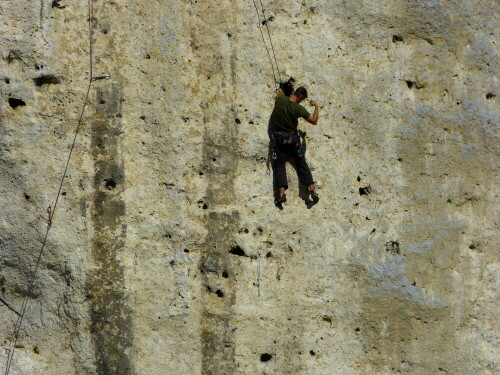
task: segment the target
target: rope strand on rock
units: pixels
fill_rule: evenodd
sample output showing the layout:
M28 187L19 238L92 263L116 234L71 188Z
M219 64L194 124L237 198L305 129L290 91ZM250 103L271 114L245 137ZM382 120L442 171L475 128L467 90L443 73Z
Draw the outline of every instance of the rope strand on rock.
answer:
M258 19L258 25L262 40L267 53L269 58L272 69L275 87L277 91L278 87L277 83L281 82L281 78L279 68L276 57L271 37L270 31L268 25L268 21L265 15L265 11L261 0L259 0L261 5L262 13L264 18L263 22L261 19L260 12L256 0L253 0L254 6L256 10ZM272 53L274 57L274 63L272 58L271 53L267 44L265 40L264 34L262 30L261 25L265 25L267 30L269 40L271 47ZM276 72L277 72L280 81L277 80Z
M1 298L0 297L0 302L10 310L19 316L20 314L13 308L4 300Z
M278 64L271 36L270 31L268 25L268 20L265 15L265 9L263 5L262 0L259 0L261 5L262 12L265 22L265 24L267 31L271 47L273 55L277 70L279 79L280 84L282 81Z
M68 168L74 149L79 131L83 122L83 118L88 101L91 87L94 80L93 75L93 50L92 29L94 13L94 0L88 0L88 16L89 38L90 76L86 94L69 153L63 174L61 180L53 208L50 209L48 222L45 235L31 276L28 285L26 296L24 297L20 311L17 313L18 317L14 327L14 331L7 352L8 356L4 375L9 375L13 360L14 354L20 334L29 299L33 292L35 285L35 281L37 273L51 227L57 205L67 173Z

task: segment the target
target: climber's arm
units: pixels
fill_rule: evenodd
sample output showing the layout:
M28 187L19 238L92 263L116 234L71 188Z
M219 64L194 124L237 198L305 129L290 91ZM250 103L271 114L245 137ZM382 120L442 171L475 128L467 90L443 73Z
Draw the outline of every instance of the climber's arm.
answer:
M318 121L319 113L319 106L317 102L316 101L312 101L309 103L315 107L314 112L313 114L306 118L304 119L308 122L314 125L316 125Z

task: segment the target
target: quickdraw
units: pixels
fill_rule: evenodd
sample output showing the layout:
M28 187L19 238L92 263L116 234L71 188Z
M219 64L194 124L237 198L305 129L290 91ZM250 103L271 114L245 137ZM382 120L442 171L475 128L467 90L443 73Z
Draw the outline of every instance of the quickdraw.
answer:
M55 201L53 200L49 206L47 208L48 218L47 222L49 227L52 225L53 211L53 206L55 205Z

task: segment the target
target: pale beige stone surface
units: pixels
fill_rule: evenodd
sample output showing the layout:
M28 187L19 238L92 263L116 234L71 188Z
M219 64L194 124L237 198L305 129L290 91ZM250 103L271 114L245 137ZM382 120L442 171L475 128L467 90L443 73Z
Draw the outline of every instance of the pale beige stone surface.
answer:
M301 124L308 134L307 157L319 187L320 203L308 209L292 166L289 170L290 187L283 211L274 206L272 177L266 173L267 125L273 102L273 74L252 0L93 1L93 76L111 75L111 79L95 81L37 276L10 374L213 374L494 374L499 372L498 233L498 2L483 0L264 1L281 78L294 77L321 106L319 125ZM0 297L19 309L46 229L46 206L55 198L90 78L87 1L2 0L0 12ZM7 349L17 316L0 305L0 343ZM12 99L26 103L13 109ZM1 365L8 357L2 350Z

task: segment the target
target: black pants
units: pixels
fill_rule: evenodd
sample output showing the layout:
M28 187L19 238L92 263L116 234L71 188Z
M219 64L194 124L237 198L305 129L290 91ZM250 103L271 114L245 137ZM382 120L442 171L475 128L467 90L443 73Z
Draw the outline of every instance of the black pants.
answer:
M275 144L274 148L276 155L273 165L273 174L275 182L278 188L281 187L288 189L286 169L286 163L288 156L292 156L295 163L295 167L302 184L307 185L315 184L314 183L310 169L306 161L303 151L300 147L300 138L298 134L291 134L292 140L290 144L284 144L280 141L280 137L275 137Z

